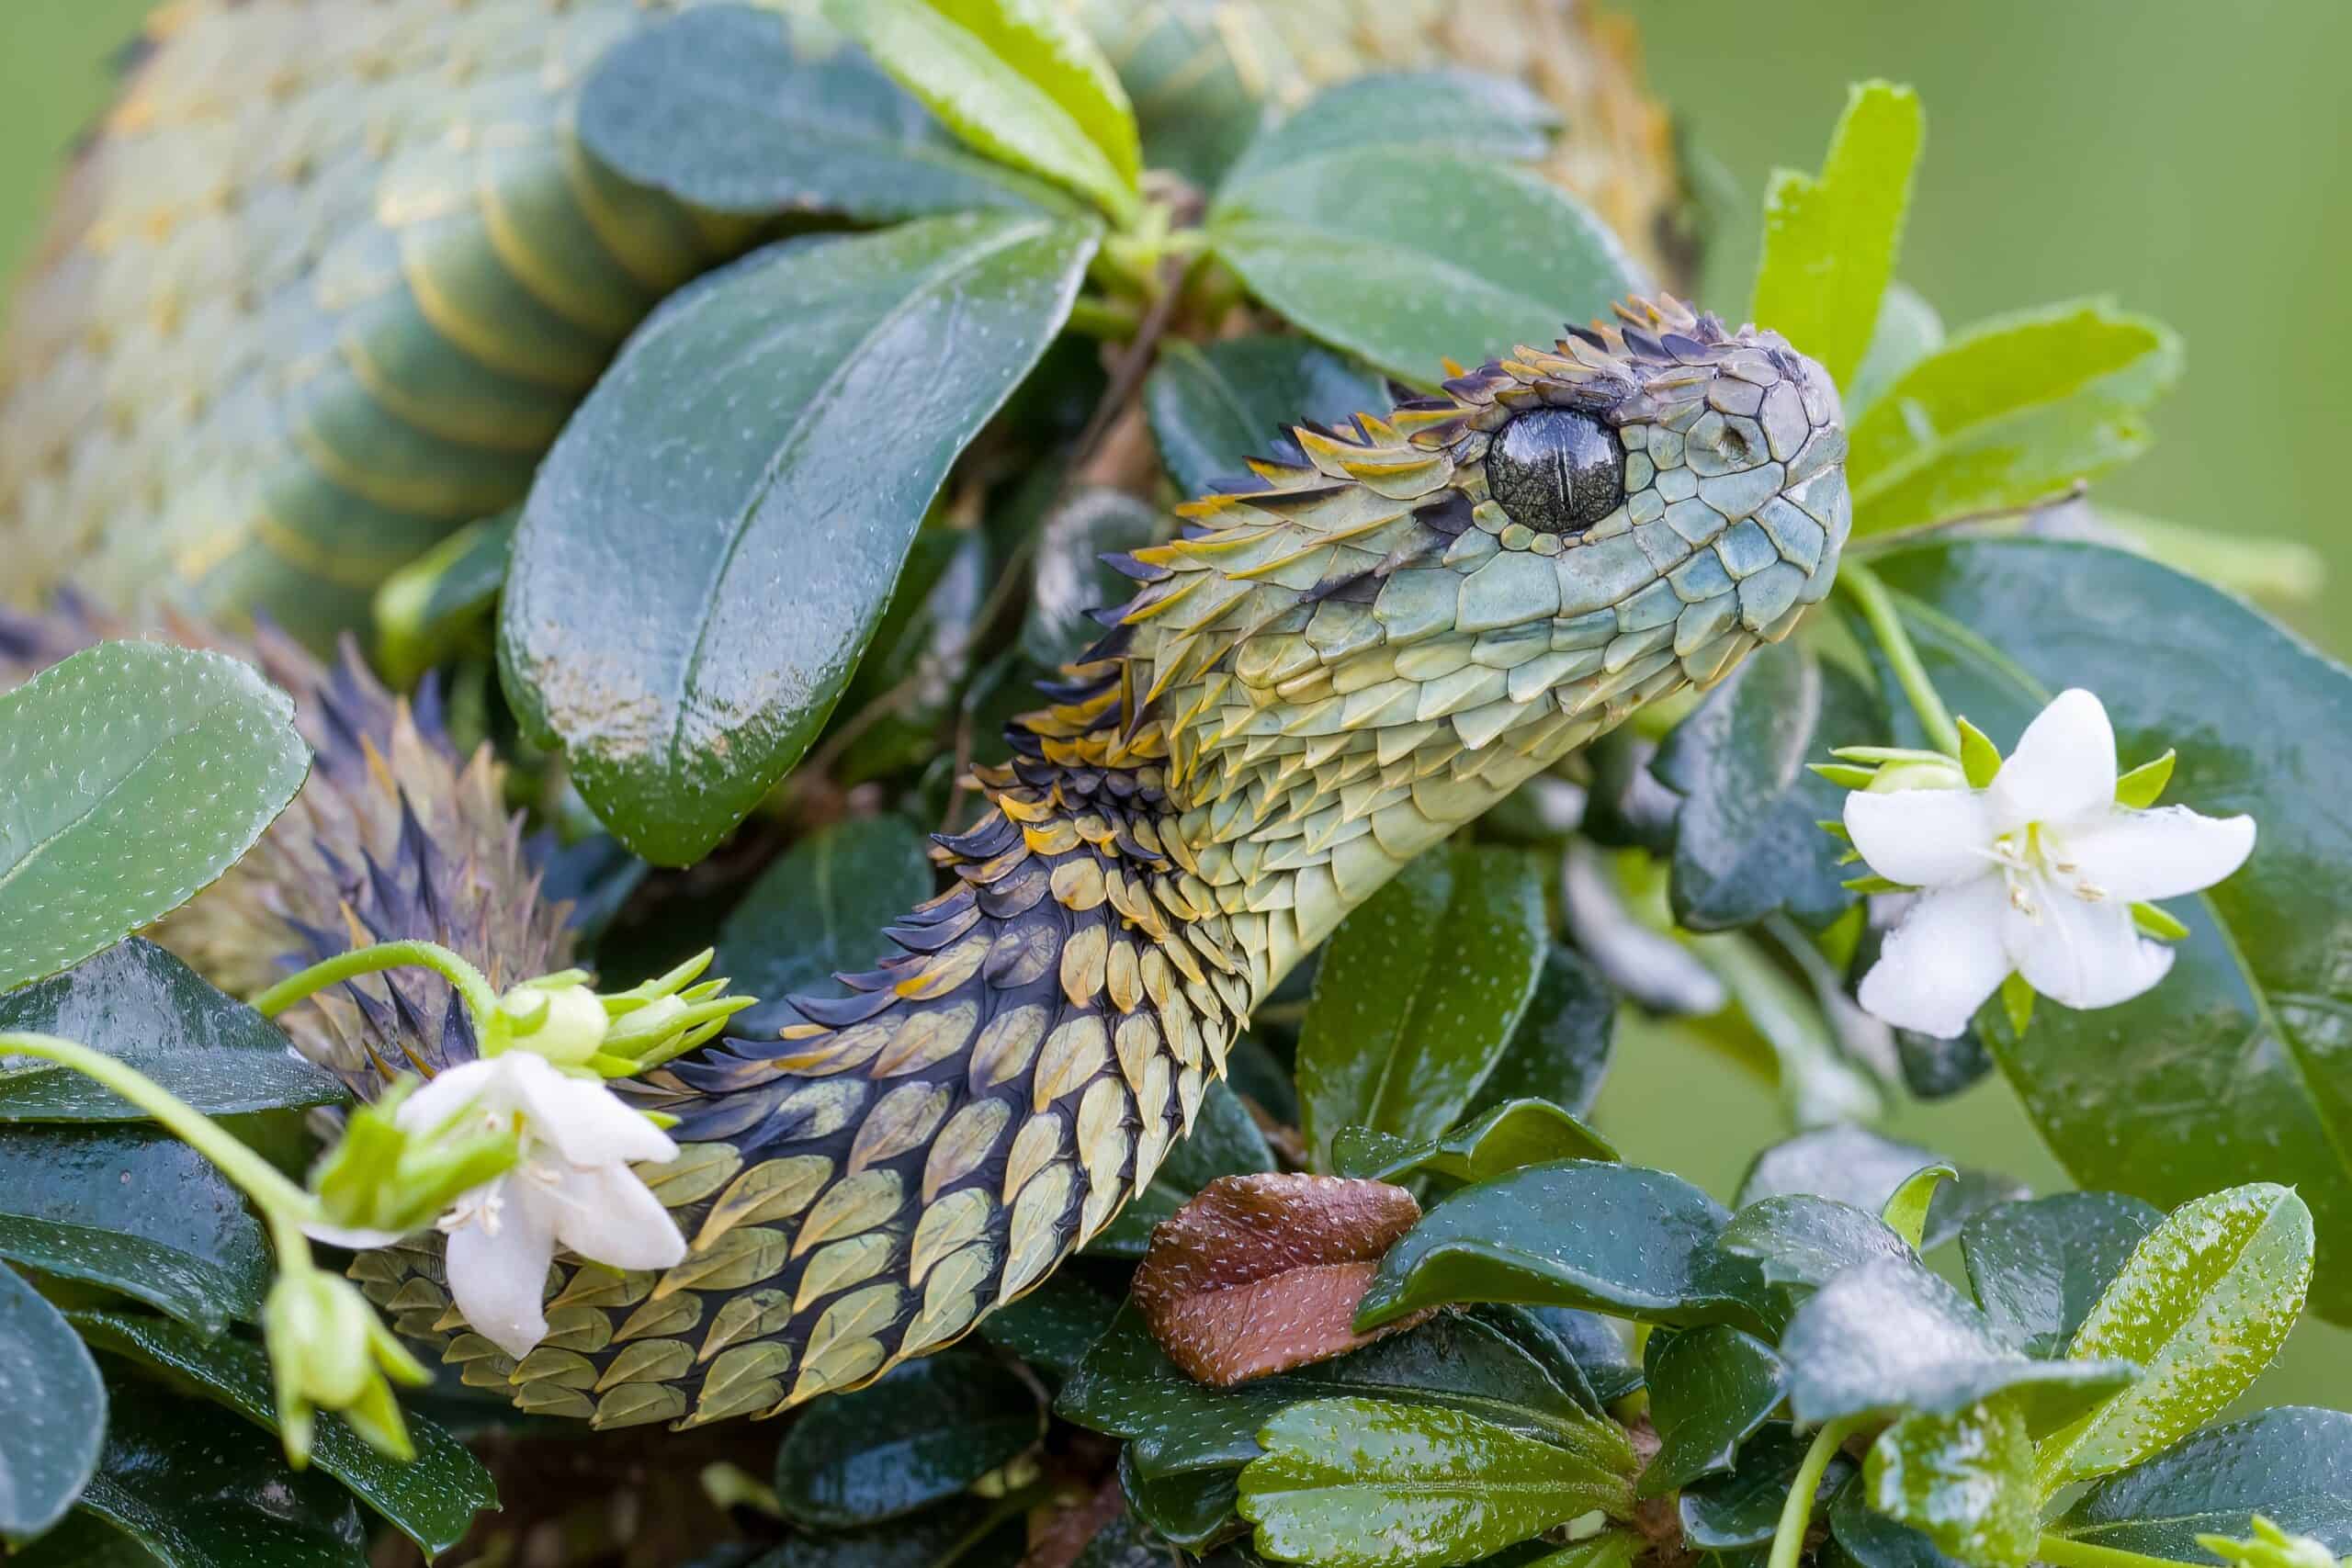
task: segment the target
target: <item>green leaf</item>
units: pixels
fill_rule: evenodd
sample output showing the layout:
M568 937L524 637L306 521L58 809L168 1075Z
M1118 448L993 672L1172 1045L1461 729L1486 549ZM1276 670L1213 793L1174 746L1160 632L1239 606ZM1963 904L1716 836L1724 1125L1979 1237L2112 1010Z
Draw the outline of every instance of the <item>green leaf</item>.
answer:
M1150 1183L1084 1249L1087 1256L1141 1258L1155 1226L1174 1214L1183 1202L1217 1176L1273 1170L1275 1159L1254 1119L1229 1084L1214 1081L1204 1091L1191 1135L1173 1145Z
M1919 360L1941 347L1945 338L1944 325L1932 304L1902 282L1890 282L1880 302L1878 320L1868 350L1849 382L1842 388L1844 406L1849 422L1878 400L1891 385Z
M1751 313L1758 321L1781 332L1795 347L1819 361L1841 389L1852 381L1881 319L1881 302L1891 280L1924 130L1924 117L1917 96L1911 88L1874 80L1852 87L1818 178L1786 169L1775 173L1765 203L1763 251Z
M519 511L511 507L495 516L464 526L386 579L377 592L373 605L378 664L395 691L410 688L435 666L455 658L479 641L486 649L488 639L482 636L505 581L511 543Z
M2092 1483L2052 1527L2052 1533L2090 1546L2182 1561L2201 1561L2195 1538L2199 1532L2244 1536L2257 1511L2290 1531L2316 1536L2335 1554L2352 1553L2352 1416L2335 1410L2289 1406L2266 1410L2245 1420L2205 1428L2130 1470Z
M501 632L505 688L532 735L563 744L582 793L624 843L660 863L691 863L733 827L790 768L820 729L881 615L914 532L950 464L1058 331L1098 239L1091 225L993 215L921 220L883 232L774 246L673 295L624 347L542 465L518 531Z
M1568 1158L1614 1161L1620 1157L1612 1145L1557 1106L1541 1100L1510 1100L1442 1137L1414 1142L1360 1127L1342 1128L1333 1140L1332 1165L1339 1175L1395 1182L1417 1172L1431 1172L1463 1182L1477 1182L1530 1166Z
M1062 1381L1071 1377L1092 1345L1110 1328L1120 1303L1065 1270L1057 1271L1025 1296L983 1318L978 1332L984 1340Z
M2154 1206L2124 1194L2075 1192L2001 1204L1971 1217L1961 1230L1960 1242L1971 1288L1997 1335L2032 1356L2063 1355L2091 1308L2163 1215Z
M1948 1165L1927 1166L1904 1180L1882 1207L1881 1218L1914 1250L1923 1247L1930 1202L1945 1182L1958 1179L1958 1170Z
M1247 474L1247 459L1267 455L1287 428L1302 422L1340 424L1360 412L1385 415L1393 403L1380 378L1307 338L1288 334L1239 337L1202 344L1177 337L1164 341L1144 388L1144 405L1163 463L1179 491L1187 497L1212 492L1225 480Z
M1530 853L1501 848L1460 847L1423 854L1342 922L1324 948L1300 1037L1296 1067L1303 1115L1301 1131L1318 1169L1329 1169L1329 1139L1342 1126L1354 1125L1408 1138L1437 1134L1455 1122L1509 1042L1532 997L1548 943L1540 873Z
M1537 1099L1551 1101L1579 1120L1588 1116L1598 1098L1608 1067L1618 1008L1617 994L1589 960L1564 943L1554 942L1547 945L1534 993L1501 1055L1474 1095L1467 1111L1474 1117L1513 1100Z
M1859 1126L1838 1125L1816 1129L1770 1146L1757 1157L1741 1181L1737 1201L1742 1208L1770 1195L1804 1192L1832 1198L1875 1214L1882 1213L1905 1181L1926 1167L1947 1165L1939 1155ZM1929 1206L1921 1250L1931 1250L1954 1235L1970 1213L2023 1195L2023 1189L2009 1178L1972 1169L1939 1190Z
M1537 1324L1574 1365L1594 1394L1597 1405L1611 1404L1644 1387L1645 1373L1617 1323L1602 1315L1573 1309L1536 1305L1511 1309Z
M1035 1500L1016 1495L1001 1499L964 1498L926 1511L911 1518L854 1531L798 1534L748 1563L747 1568L1018 1568L1027 1550L1026 1505Z
M63 1277L106 1286L212 1333L230 1320L256 1321L269 1276L268 1257L261 1229L239 1193L208 1161L176 1138L147 1127L28 1127L0 1131L0 1257Z
M1943 1552L1928 1536L1876 1511L1868 1502L1869 1489L1859 1473L1832 1497L1827 1516L1835 1542L1850 1561L1866 1568L1974 1568Z
M1517 79L1471 70L1440 70L1371 73L1327 88L1255 138L1227 173L1219 194L1306 159L1382 147L1401 151L1442 148L1485 158L1527 162L1543 158L1561 123L1558 110L1539 93Z
M2040 501L2137 457L2148 444L2140 415L2177 378L2181 355L2177 338L2159 322L2089 299L1980 322L1913 367L1851 426L1847 472L1853 494L1856 538L1989 510L2011 508Z
M411 1412L404 1416L417 1456L407 1462L389 1459L364 1442L338 1413L321 1412L311 1441L310 1464L337 1480L432 1558L459 1543L478 1512L498 1506L497 1489L487 1468L444 1428ZM74 1313L72 1321L91 1346L135 1360L232 1409L264 1430L276 1434L280 1427L267 1355L260 1346L232 1334L206 1335L163 1320L116 1313Z
M1916 1255L1910 1245L1878 1216L1842 1201L1807 1194L1782 1194L1765 1198L1741 1208L1724 1227L1718 1243L1726 1252L1758 1260L1765 1280L1776 1285L1817 1289L1848 1269L1879 1258L1912 1259Z
M111 1388L113 1412L101 1464L78 1505L125 1533L170 1568L362 1568L368 1559L366 1532L353 1501L335 1479L324 1473L290 1471L276 1439L249 1426L222 1419L209 1403L178 1398L135 1381L118 1381Z
M922 102L885 74L861 49L819 39L804 20L744 5L707 6L646 25L604 51L580 91L577 131L585 148L630 180L716 212L762 217L795 211L832 212L870 222L979 209L1069 209L1060 193L965 149Z
M2314 1241L2310 1210L2290 1189L2258 1182L2216 1193L2177 1208L2144 1238L2086 1315L2067 1353L2072 1359L2120 1359L2140 1362L2146 1375L2044 1442L2036 1460L2045 1495L2069 1482L2088 1479L2132 1465L2200 1426L2233 1401L2273 1359L2299 1314L2312 1274Z
M1996 1398L1951 1414L1915 1413L1903 1417L1878 1436L1865 1459L1864 1482L1876 1510L1929 1538L1941 1551L1980 1568L2024 1568L2038 1540L2038 1497L2030 1482L2034 1449L2015 1403Z
M1339 1398L1295 1404L1270 1420L1259 1436L1268 1451L1241 1472L1239 1512L1255 1524L1258 1551L1276 1560L1316 1563L1324 1568L1422 1568L1482 1557L1599 1507L1620 1518L1631 1515L1632 1500L1625 1478L1585 1458L1463 1412L1359 1398Z
M818 1529L849 1528L897 1517L955 1495L1016 1456L1044 1435L1046 1422L1025 1382L999 1362L969 1352L951 1352L899 1367L871 1386L814 1404L788 1432L776 1455L775 1487L787 1516Z
M1303 329L1411 385L1431 385L1448 356L1471 365L1522 344L1550 344L1563 324L1602 315L1618 298L1645 291L1646 281L1613 235L1586 210L1537 175L1478 156L1437 149L1374 148L1329 152L1286 164L1222 190L1207 219L1210 243L1258 299Z
M2250 812L2261 829L2250 863L2217 888L2168 906L2191 930L2165 981L2147 996L2091 1014L2044 1002L2022 1038L1989 1012L1978 1023L2013 1087L2078 1187L2127 1191L2166 1207L2252 1178L2295 1186L2333 1247L2352 1231L2352 1058L2335 1044L2351 996L2339 958L2352 942L2352 826L2309 781L2352 778L2352 677L2235 599L2145 559L2098 546L2018 539L1931 542L1887 553L1874 560L1928 674L1952 709L1969 712L1997 737L2014 738L2059 689L2081 684L2101 694L2126 758L2179 749L2171 798L2210 815ZM2352 1269L2329 1262L2314 1280L2313 1305L2331 1319L2352 1319Z
M1134 1446L1121 1449L1117 1472L1124 1496L1135 1516L1165 1541L1196 1553L1247 1531L1249 1527L1237 1517L1239 1467L1191 1472L1152 1479L1139 1476L1133 1462ZM1136 1568L1160 1568L1164 1559L1156 1557L1152 1562Z
M1679 1519L1688 1544L1702 1551L1725 1552L1765 1544L1773 1538L1781 1509L1810 1444L1810 1437L1795 1435L1786 1422L1770 1422L1741 1447L1732 1472L1695 1482L1682 1490L1678 1504ZM1857 1468L1842 1452L1831 1458L1816 1493L1816 1498L1833 1495Z
M1162 539L1165 521L1161 509L1112 487L1080 488L1046 516L1036 534L1029 602L1019 637L1022 653L1047 671L1074 661L1104 634L1089 612L1124 603L1131 596L1135 583L1100 559L1105 553L1125 553Z
M1815 825L1842 810L1844 791L1806 766L1834 745L1883 731L1885 720L1873 692L1841 667L1824 664L1795 639L1761 647L1724 680L1665 740L1651 766L1660 781L1684 797L1677 817L1669 894L1676 919L1689 930L1717 931L1744 926L1783 906L1807 926L1825 926L1853 901L1841 884L1840 846Z
M200 1111L212 1115L334 1103L345 1097L340 1081L292 1053L284 1032L255 1011L219 992L165 950L135 936L60 975L0 998L0 1032L34 1032L82 1043L126 1063ZM0 1122L136 1122L145 1113L78 1072L27 1058L12 1071L0 1046Z
M1359 1307L1357 1327L1365 1331L1422 1307L1457 1302L1500 1301L1585 1308L1638 1320L1680 1325L1723 1323L1767 1332L1773 1304L1757 1265L1716 1248L1729 1214L1694 1186L1665 1172L1612 1164L1574 1160L1530 1168L1450 1194L1388 1253Z
M56 1309L19 1276L0 1266L0 1427L8 1437L0 1446L0 1540L22 1540L41 1534L61 1518L96 1469L107 1420L107 1399L91 1356Z
M1718 1325L1652 1337L1646 1374L1651 1416L1660 1447L1638 1479L1637 1495L1648 1498L1679 1490L1703 1477L1733 1470L1743 1444L1758 1430L1785 1393L1785 1370L1770 1346L1734 1327Z
M932 894L934 879L922 834L902 818L887 815L844 820L806 836L764 872L720 926L713 972L729 975L735 991L762 998L761 1005L735 1020L734 1032L744 1037L766 1036L799 1018L786 998L795 994L824 994L834 973L863 970L878 956L882 931Z
M1898 1415L1911 1410L1951 1415L2000 1393L2018 1399L2031 1430L2042 1433L2070 1419L2139 1375L2129 1361L2098 1359L2033 1360L2002 1342L1981 1313L1948 1283L1910 1258L1871 1260L1837 1274L1802 1305L1780 1339L1780 1351L1789 1368L1792 1413L1806 1425L1866 1414Z
M860 40L878 62L969 143L993 159L1035 172L1092 200L1124 226L1138 215L1139 143L1134 116L1115 73L1066 12L1041 0L825 0L827 18Z
M118 642L77 652L0 697L0 784L9 799L5 827L0 827L0 992L58 972L162 918L211 883L249 849L300 787L309 767L309 751L292 727L292 702L247 665L221 654L142 642Z

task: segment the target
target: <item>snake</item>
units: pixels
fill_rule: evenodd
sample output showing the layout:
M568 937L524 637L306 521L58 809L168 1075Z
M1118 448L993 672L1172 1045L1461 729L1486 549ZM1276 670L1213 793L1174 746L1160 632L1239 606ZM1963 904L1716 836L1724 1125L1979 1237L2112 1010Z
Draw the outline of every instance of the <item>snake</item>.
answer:
M951 1345L1039 1285L1154 1180L1260 1006L1293 968L1407 863L1642 706L1719 681L1758 644L1785 638L1829 590L1850 525L1843 412L1829 376L1780 336L1657 295L1343 422L1290 425L1244 475L1176 506L1176 536L1114 558L1133 592L1097 615L1106 630L1010 728L1011 761L975 772L987 806L976 826L934 837L944 889L876 936L887 953L767 1039L728 1038L650 1071L628 1091L672 1119L678 1158L639 1170L689 1244L673 1268L624 1271L559 1256L545 1284L547 1336L518 1360L464 1323L433 1235L357 1255L351 1271L400 1330L526 1411L611 1427L775 1415ZM639 10L594 0L397 0L373 6L188 0L164 13L77 186L137 166L154 195L164 133L302 164L277 175L310 190L368 137L392 164L368 205L329 192L269 221L345 223L342 241L314 242L292 342L259 350L197 285L146 295L147 315L66 332L108 288L104 258L181 245L182 230L90 187L66 222L112 238L40 274L19 311L19 354L0 426L64 442L5 479L13 540L84 593L44 617L0 617L0 660L19 675L117 626L130 573L160 571L183 606L166 634L243 650L299 698L314 777L247 866L172 919L163 938L212 973L288 944L322 954L382 936L435 935L522 976L565 962L571 940L538 890L486 752L460 765L429 705L384 692L349 648L331 669L303 645L356 622L372 573L526 486L530 463L640 309L752 237L594 170L564 118L579 74ZM400 1062L443 1066L472 1048L451 997L379 976L287 1018L300 1045L370 1093ZM1123 13L1103 31L1146 84L1202 77L1169 64L1169 39L1216 38L1227 86L1312 77L1279 8L1165 5ZM426 130L421 102L459 62L515 136ZM1425 47L1434 7L1338 6L1355 32ZM341 435L390 426L424 386L464 423L340 448ZM107 374L145 352L164 370L128 420L109 413ZM201 618L294 604L317 614L223 633ZM1514 0L1504 10L1591 41L1567 6ZM216 209L249 225L225 271L259 256L262 218L244 202ZM166 339L202 318L222 334L198 366ZM404 183L396 152L430 144L432 179ZM259 312L286 283L265 265L244 272ZM357 113L303 109L339 87ZM380 264L338 270L345 243ZM437 356L401 335L441 333Z

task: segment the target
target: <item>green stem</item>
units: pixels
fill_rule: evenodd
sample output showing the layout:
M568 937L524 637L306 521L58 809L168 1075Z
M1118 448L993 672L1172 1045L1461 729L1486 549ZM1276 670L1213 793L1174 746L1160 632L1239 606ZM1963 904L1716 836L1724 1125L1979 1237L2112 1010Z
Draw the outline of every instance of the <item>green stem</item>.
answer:
M1849 1417L1824 1424L1804 1455L1784 1503L1768 1562L1768 1568L1797 1568L1816 1494L1830 1461L1848 1436L1863 1423L1863 1417Z
M1082 294L1074 301L1065 325L1071 331L1101 340L1125 343L1132 339L1139 326L1142 317L1139 310L1127 302Z
M304 969L268 987L250 1002L265 1017L275 1019L297 1002L323 988L356 976L404 966L421 966L434 970L450 982L464 998L479 1035L498 1003L497 995L481 971L455 952L430 942L401 941L375 944L348 951Z
M300 1271L311 1266L301 1225L316 1208L310 1195L216 1122L120 1060L78 1043L50 1035L29 1032L0 1032L0 1055L21 1055L51 1061L87 1077L124 1099L209 1159L254 1201L269 1223L282 1269Z
M1848 561L1838 573L1838 586L1854 603L1886 655L1895 675L1920 722L1931 747L1957 759L1962 747L1960 733L1927 673L1882 580L1869 568L1857 561Z
M2178 1568L2179 1560L2165 1559L2083 1541L2047 1531L2041 1535L2033 1554L2035 1561L2060 1568L2148 1568L2157 1564L2164 1568Z

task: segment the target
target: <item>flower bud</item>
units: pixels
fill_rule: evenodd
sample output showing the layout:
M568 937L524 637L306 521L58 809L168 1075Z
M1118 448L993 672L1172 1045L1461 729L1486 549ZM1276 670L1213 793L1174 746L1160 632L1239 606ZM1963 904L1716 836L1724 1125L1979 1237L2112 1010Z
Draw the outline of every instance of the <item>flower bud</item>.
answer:
M1960 789L1969 788L1967 777L1958 762L1942 759L1929 760L1909 760L1889 762L1878 768L1866 791L1871 794L1886 794L1899 791Z
M519 1136L510 1128L487 1128L470 1108L434 1127L403 1128L396 1113L417 1085L413 1077L402 1077L377 1102L360 1107L347 1118L343 1136L313 1167L310 1188L320 1203L316 1236L345 1245L379 1245L429 1225L458 1198L505 1173L519 1158Z
M368 1302L351 1282L306 1265L280 1276L265 1301L263 1321L283 1439L289 1460L298 1467L306 1462L311 1440L314 1408L346 1411L361 1436L380 1450L401 1459L414 1452L386 1376L414 1385L429 1381L429 1373L385 1328Z
M2195 1538L2199 1545L2217 1557L2240 1568L2337 1568L2337 1560L2324 1542L2311 1536L2289 1533L2265 1516L2256 1514L2250 1517L2251 1537L2243 1540L2201 1533Z
M526 1049L561 1066L584 1064L601 1049L609 1022L605 1004L575 971L519 983L502 997L499 1009L508 1045Z

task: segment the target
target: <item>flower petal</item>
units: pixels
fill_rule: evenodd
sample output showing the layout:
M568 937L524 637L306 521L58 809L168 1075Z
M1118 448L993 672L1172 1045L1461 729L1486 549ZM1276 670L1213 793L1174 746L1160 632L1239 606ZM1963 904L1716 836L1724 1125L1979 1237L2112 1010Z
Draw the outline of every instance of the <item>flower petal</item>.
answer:
M1846 796L1843 818L1855 847L1875 874L1905 886L1935 888L1984 875L1992 864L1987 856L1994 836L1991 809L1982 793L1964 789L1922 789L1877 794L1856 792Z
M578 1256L621 1269L667 1269L684 1259L687 1247L673 1217L642 1180L625 1166L607 1164L590 1168L561 1168L553 1185L534 1190L530 1201L563 1244Z
M2093 693L2075 687L2061 694L2028 726L2012 755L2004 762L1989 788L1998 831L2007 831L2030 821L2066 823L2111 811L2118 776L2114 734L2104 705Z
M527 1201L518 1201L517 1181L504 1180L494 1227L480 1216L452 1229L447 1235L446 1255L447 1279L453 1300L472 1328L518 1359L528 1353L548 1331L543 1310L546 1278L554 1250L554 1235Z
M2117 810L2102 821L2065 830L2058 846L2079 879L2126 903L2178 897L2211 886L2234 873L2249 856L2257 836L2254 818L2245 815L2216 819L2178 806L2143 811Z
M1962 1033L1978 1008L1996 991L2013 966L2002 942L2001 929L2007 897L2005 882L1997 874L1924 894L1885 941L1879 960L1863 978L1857 996L1863 1009L1888 1023L1945 1039Z
M568 1163L577 1166L640 1161L664 1162L677 1157L677 1145L599 1081L566 1077L541 1058L515 1051L508 1055L518 1059L513 1081L534 1134L552 1144Z
M343 1227L312 1221L301 1226L303 1234L311 1239L354 1251L367 1250L389 1246L401 1239L406 1233L357 1227Z
M441 1071L408 1097L394 1113L394 1124L404 1132L422 1134L433 1130L478 1097L493 1100L492 1109L504 1109L496 1100L496 1091L503 1075L499 1061L476 1059Z
M2009 908L2003 922L2003 942L2013 963L2037 992L2066 1006L2086 1010L2111 1006L2144 993L2165 976L2175 958L2172 948L2138 933L2125 900L2112 898L2093 902L2078 898L2052 878L2037 878L2031 887L2034 914Z

